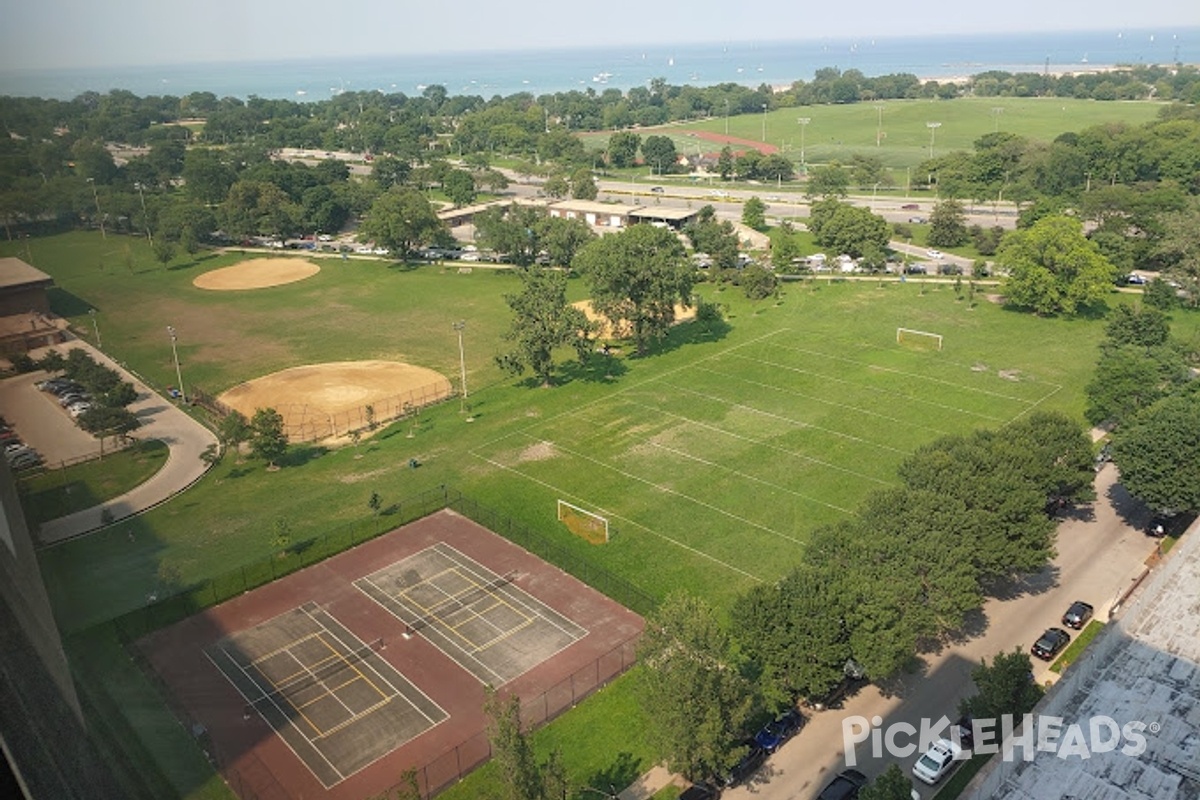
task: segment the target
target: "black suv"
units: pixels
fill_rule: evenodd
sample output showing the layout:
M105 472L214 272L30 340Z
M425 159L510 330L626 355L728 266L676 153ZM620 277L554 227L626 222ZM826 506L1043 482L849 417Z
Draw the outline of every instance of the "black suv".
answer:
M1031 651L1034 656L1047 661L1052 659L1069 643L1071 636L1061 628L1048 628L1032 646Z
M841 772L818 796L817 800L852 800L858 797L860 791L869 781L863 773L853 769L848 769Z

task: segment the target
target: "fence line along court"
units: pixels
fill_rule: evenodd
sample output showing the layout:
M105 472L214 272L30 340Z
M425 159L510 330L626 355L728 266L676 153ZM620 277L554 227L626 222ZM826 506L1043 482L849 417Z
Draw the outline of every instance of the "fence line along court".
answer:
M500 687L587 635L588 631L511 583L513 575L498 575L448 544L438 543L354 582L357 588L404 623L406 636L421 635L483 684Z
M448 714L380 656L384 641L364 642L311 601L251 628L221 639L204 650L206 656L234 686L246 702L246 714L258 713L272 728L327 789L447 718Z

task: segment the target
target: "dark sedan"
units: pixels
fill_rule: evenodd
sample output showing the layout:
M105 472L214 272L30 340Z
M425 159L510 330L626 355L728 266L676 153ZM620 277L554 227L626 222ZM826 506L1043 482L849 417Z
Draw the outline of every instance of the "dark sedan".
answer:
M858 797L861 790L869 781L863 773L853 769L848 769L843 771L829 784L823 790L818 797L818 800L853 800Z
M1082 629L1092 617L1094 613L1093 606L1082 601L1074 601L1062 618L1062 623L1068 627L1078 630Z
M1048 661L1053 659L1070 641L1070 635L1064 630L1060 628L1048 628L1031 648L1031 653L1038 658Z

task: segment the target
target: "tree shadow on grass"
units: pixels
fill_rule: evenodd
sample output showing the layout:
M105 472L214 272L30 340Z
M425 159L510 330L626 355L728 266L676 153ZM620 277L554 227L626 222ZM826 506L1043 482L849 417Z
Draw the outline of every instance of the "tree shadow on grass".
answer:
M401 273L414 272L421 266L421 262L409 261L396 261L392 262L387 265L387 270Z
M638 763L629 752L622 751L604 768L586 777L584 781L584 786L594 791L611 794L618 793L635 782L639 778L641 771Z
M180 271L194 268L201 265L205 262L218 257L219 254L215 252L205 252L203 253L198 253L188 260L171 264L166 267L167 271Z
M285 455L276 461L277 466L284 468L300 467L329 453L328 447L312 445L294 445L288 449Z
M628 368L622 359L618 358L616 354L617 349L613 347L613 352L608 355L597 353L590 356L585 362L571 361L561 366L558 371L558 378L555 383L559 384L579 381L597 383L606 383L615 381L628 372ZM535 379L524 382L531 386L541 385Z
M701 321L696 319L674 325L665 337L652 343L640 357L647 357L664 354L680 348L686 345L720 341L724 339L732 329L730 324L723 319Z

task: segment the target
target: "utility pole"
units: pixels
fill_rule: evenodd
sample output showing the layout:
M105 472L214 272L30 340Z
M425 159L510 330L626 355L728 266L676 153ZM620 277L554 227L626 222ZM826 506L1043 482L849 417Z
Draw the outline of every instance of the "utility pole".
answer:
M802 117L797 119L801 127L801 163L802 169L805 165L805 133L807 125L811 122L811 118L806 117Z
M90 177L86 179L91 186L95 204L99 226L102 234L102 238L107 239L106 234L103 217L99 201L94 179Z
M929 154L930 159L933 159L934 149L935 135L937 128L941 126L942 123L938 122L927 122L926 125L930 130L931 134Z
M465 413L466 408L465 403L467 396L467 388L465 364L465 354L463 336L465 328L465 320L461 320L453 323L453 328L457 332L460 357L460 386L461 390L460 399L460 413Z
M179 385L180 398L182 403L186 404L186 395L182 379L179 359L177 349L177 339L176 330L171 326L166 326L171 342L174 364L177 375L177 381Z

